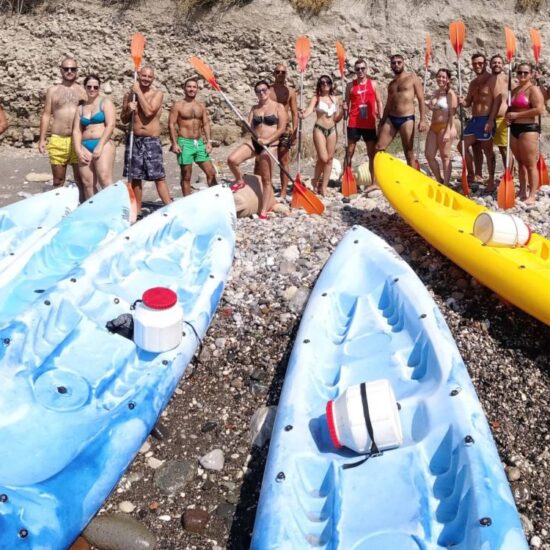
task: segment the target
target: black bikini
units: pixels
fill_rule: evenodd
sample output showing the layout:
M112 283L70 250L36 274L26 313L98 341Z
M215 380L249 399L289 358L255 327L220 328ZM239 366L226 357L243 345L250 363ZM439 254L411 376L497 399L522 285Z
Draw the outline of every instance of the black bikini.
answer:
M263 116L259 115L253 115L252 122L252 127L255 128L262 124L269 126L273 126L278 125L279 119L277 115L273 114L274 115L267 115ZM257 142L253 138L252 143L253 147L256 154L260 154L264 151L264 147ZM268 146L274 146L277 144L271 144Z

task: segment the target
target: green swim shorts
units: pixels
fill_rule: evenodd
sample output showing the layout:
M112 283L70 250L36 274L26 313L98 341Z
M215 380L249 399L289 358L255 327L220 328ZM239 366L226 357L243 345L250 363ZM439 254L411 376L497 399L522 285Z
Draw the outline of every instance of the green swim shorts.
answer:
M202 138L197 139L193 139L178 137L177 142L182 152L177 157L178 164L183 165L189 165L195 163L193 162L200 163L205 162L210 160L210 157L206 151L204 142Z

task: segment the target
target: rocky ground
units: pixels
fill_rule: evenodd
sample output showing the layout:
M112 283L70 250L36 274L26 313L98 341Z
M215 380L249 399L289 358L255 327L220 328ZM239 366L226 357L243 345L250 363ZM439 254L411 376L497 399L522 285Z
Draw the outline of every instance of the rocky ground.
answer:
M409 263L433 295L453 333L488 418L532 548L550 549L550 484L547 474L550 461L549 406L550 384L550 329L522 312L501 302L495 295L434 250L399 218L383 197L372 198L356 197L347 205L334 189L322 218L293 211L290 216L274 216L267 222L256 219L239 219L237 226L237 250L231 277L198 357L189 367L157 427L107 501L99 517L114 524L95 522L87 535L99 550L114 548L154 548L169 550L229 548L248 549L268 446L256 432L259 420L274 413L301 312L322 266L346 230L354 224L364 225L385 239ZM48 187L48 183L21 183L28 173L42 171L44 159L17 152L15 162L5 174L8 184L0 189L2 201L15 200L20 189ZM516 209L516 213L546 237L550 237L547 213L550 205L550 188L546 188L535 210ZM494 207L494 199L474 189L475 200ZM176 196L178 187L174 167L168 162L171 187ZM154 207L156 196L148 193L149 206ZM198 189L203 185L201 176L193 179ZM4 155L0 154L1 166L9 166Z

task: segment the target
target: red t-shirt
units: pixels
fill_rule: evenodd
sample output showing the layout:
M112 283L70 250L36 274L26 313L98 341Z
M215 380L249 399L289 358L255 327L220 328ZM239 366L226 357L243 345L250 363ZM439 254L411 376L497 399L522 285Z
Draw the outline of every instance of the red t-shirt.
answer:
M350 92L350 104L348 124L349 128L359 128L376 129L376 98L374 88L370 79L367 79L366 83L360 84L354 79Z

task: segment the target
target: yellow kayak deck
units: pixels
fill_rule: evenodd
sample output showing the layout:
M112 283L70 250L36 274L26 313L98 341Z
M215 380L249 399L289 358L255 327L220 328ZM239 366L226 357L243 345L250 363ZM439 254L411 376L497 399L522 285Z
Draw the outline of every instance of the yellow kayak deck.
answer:
M480 213L488 210L386 153L378 153L375 157L374 167L376 178L386 197L394 208L409 225L433 246L480 282L508 301L546 324L550 326L550 241L540 235L533 233L527 247L514 248L485 246L473 233L474 221Z

